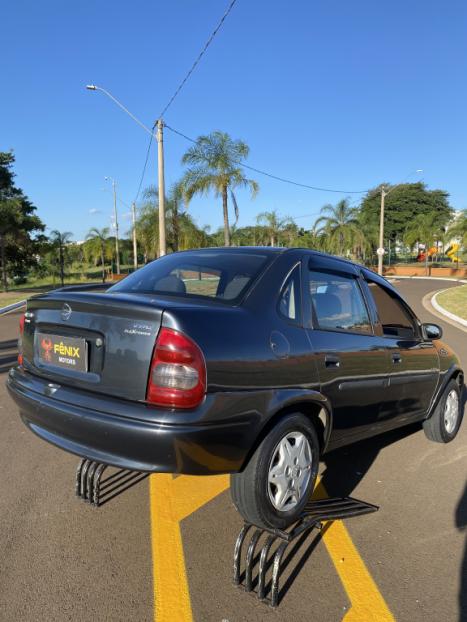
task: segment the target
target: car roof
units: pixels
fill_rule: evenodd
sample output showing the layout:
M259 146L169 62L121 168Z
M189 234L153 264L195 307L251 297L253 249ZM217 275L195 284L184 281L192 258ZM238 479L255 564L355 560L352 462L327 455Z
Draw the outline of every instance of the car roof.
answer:
M189 249L182 251L178 251L178 253L218 252L225 253L245 253L258 252L262 254L274 255L281 254L290 249L282 247L254 246L231 246L227 247L223 246L221 247L206 247Z
M180 253L216 252L227 253L248 253L255 252L267 255L276 256L287 253L294 253L305 252L310 255L320 257L327 258L335 262L340 262L347 266L353 266L359 268L375 281L383 284L391 289L400 297L402 297L396 288L387 279L361 264L359 264L348 259L320 251L303 247L282 247L260 246L233 246L227 247L209 247L192 249L188 249L184 251L177 251Z

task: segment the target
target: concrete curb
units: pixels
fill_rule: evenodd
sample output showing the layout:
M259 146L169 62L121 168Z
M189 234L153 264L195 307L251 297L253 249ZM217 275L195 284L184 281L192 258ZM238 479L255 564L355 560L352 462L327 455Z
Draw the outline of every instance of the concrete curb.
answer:
M454 314L447 310L443 307L437 302L437 296L447 290L442 290L435 293L432 297L430 302L433 307L440 313L450 319L467 328L467 320L464 319Z
M18 309L26 305L27 301L26 298L25 300L14 303L11 304L4 307L0 308L0 316L6 314L10 312Z
M420 280L420 279L433 280L437 280L454 282L463 283L467 284L467 279L460 279L453 277L441 277L419 276L405 276L389 275L385 277L388 280L411 279L415 279Z

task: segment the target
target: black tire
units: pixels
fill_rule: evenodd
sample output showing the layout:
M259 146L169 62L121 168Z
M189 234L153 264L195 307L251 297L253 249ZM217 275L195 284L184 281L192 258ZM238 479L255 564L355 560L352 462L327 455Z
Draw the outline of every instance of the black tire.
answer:
M320 450L318 438L314 426L307 417L299 413L294 413L283 418L277 424L261 442L252 456L246 467L242 472L231 475L230 483L231 495L234 505L246 521L262 527L283 529L295 521L303 510L314 488L318 471ZM268 473L271 462L281 440L295 432L303 434L308 441L311 455L311 464L309 481L301 498L292 509L280 511L274 507L269 495Z
M455 380L451 380L448 384L439 402L430 418L423 421L423 426L425 434L429 440L441 443L448 443L454 439L460 427L462 419L462 397L459 385ZM455 425L450 430L445 417L446 402L453 391L457 396L457 419Z

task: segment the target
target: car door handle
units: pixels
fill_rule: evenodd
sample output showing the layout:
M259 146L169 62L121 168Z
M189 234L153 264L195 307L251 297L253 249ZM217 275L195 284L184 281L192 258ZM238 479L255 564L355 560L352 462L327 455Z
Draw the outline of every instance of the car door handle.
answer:
M327 354L325 357L325 366L328 367L339 367L340 365L340 359L339 357L335 355Z
M392 356L392 362L395 364L401 363L402 359L401 355L398 353L393 353Z

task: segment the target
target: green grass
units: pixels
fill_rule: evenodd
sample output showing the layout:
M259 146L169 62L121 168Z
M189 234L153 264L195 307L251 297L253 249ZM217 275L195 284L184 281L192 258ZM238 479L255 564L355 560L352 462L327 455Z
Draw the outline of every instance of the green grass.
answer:
M18 292L26 290L43 290L57 288L61 286L60 280L51 276L41 278L29 277L26 283L11 286L10 290L11 292L16 291ZM89 281L98 280L98 279L81 278L81 275L67 275L64 284L69 285L80 283L85 283Z
M467 320L467 285L463 285L463 286L451 288L443 292L437 296L437 302L448 311L462 318Z
M0 292L0 308L28 298L33 295L50 290L61 287L60 279L57 274L44 277L37 277L29 275L26 282L18 285L11 284L8 292ZM84 266L74 264L66 271L64 282L64 286L71 285L93 283L100 283L102 279L102 267ZM128 272L133 271L133 265L121 265L121 272L126 275ZM108 278L108 284L113 283Z
M95 267L79 266L79 269L76 265L67 269L65 274L64 285L84 284L94 282L101 282L102 278L102 271L101 267ZM11 284L10 291L36 290L43 290L57 288L61 286L59 275L55 274L40 278L28 275L26 283L15 285ZM133 265L121 265L121 273L126 275L129 271L133 271Z
M16 303L28 298L30 294L24 292L21 296L16 292L0 292L0 308Z

